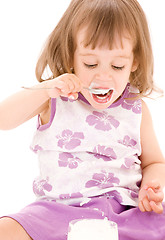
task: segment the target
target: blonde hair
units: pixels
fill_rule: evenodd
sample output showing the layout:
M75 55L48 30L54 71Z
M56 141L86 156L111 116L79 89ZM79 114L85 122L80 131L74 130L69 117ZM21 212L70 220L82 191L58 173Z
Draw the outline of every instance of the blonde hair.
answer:
M139 89L141 95L147 95L151 93L154 88L153 81L153 56L149 30L145 14L137 0L72 0L69 6L59 22L49 37L36 65L36 76L39 82L43 81L42 75L48 65L52 73L46 80L56 77L64 73L72 73L74 52L76 48L76 35L80 28L87 27L86 37L84 40L84 46L92 45L93 50L100 41L102 45L108 42L110 49L112 48L116 33L122 38L126 31L131 37L135 46L133 49L135 60L136 58L139 64L137 70L130 75L130 83ZM100 39L101 35L106 37Z

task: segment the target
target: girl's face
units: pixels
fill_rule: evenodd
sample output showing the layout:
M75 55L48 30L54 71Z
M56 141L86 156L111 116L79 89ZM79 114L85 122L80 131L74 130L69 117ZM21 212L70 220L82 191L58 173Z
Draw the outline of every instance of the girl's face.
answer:
M99 44L94 50L90 46L84 47L83 41L85 37L85 29L83 29L78 32L77 37L77 47L74 54L74 71L76 75L81 81L83 86L88 88L89 87L96 88L111 89L107 94L103 95L100 94L98 95L90 93L87 89L82 89L81 93L95 109L104 109L108 107L120 97L129 81L130 73L137 69L137 64L134 59L133 52L133 46L132 42L130 38L122 38L122 47L121 44L121 39L117 36L115 40L114 46L111 51L107 45L100 47L99 48Z

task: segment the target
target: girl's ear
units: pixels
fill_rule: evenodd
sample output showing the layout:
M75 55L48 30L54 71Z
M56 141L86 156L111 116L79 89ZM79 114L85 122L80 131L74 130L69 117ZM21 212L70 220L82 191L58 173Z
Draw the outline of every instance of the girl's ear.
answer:
M131 72L135 72L137 69L139 65L139 62L135 57L132 65Z

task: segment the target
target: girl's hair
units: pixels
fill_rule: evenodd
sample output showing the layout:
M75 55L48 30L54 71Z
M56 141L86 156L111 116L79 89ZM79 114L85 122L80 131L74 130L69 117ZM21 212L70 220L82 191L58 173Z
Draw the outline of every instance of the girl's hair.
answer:
M39 82L43 81L43 74L46 68L49 67L52 75L47 77L46 80L56 77L64 73L72 73L73 61L74 54L76 47L76 36L78 31L84 27L87 27L86 36L84 40L84 46L86 47L90 45L93 49L100 44L99 46L106 44L108 42L110 50L114 46L116 33L120 35L122 44L122 38L124 34L128 33L133 41L133 50L135 59L137 60L139 64L137 70L130 75L130 83L139 89L141 95L147 95L151 93L154 88L153 81L153 56L149 30L145 14L137 0L72 0L69 6L54 30L49 37L38 61L36 68L36 76ZM102 38L99 36L105 36Z

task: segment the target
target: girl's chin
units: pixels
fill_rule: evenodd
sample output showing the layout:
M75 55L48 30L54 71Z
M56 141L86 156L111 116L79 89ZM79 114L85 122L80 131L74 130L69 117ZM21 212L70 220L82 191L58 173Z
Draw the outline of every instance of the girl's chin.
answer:
M104 104L98 104L91 102L90 101L91 106L96 109L101 110L108 108L113 102Z

